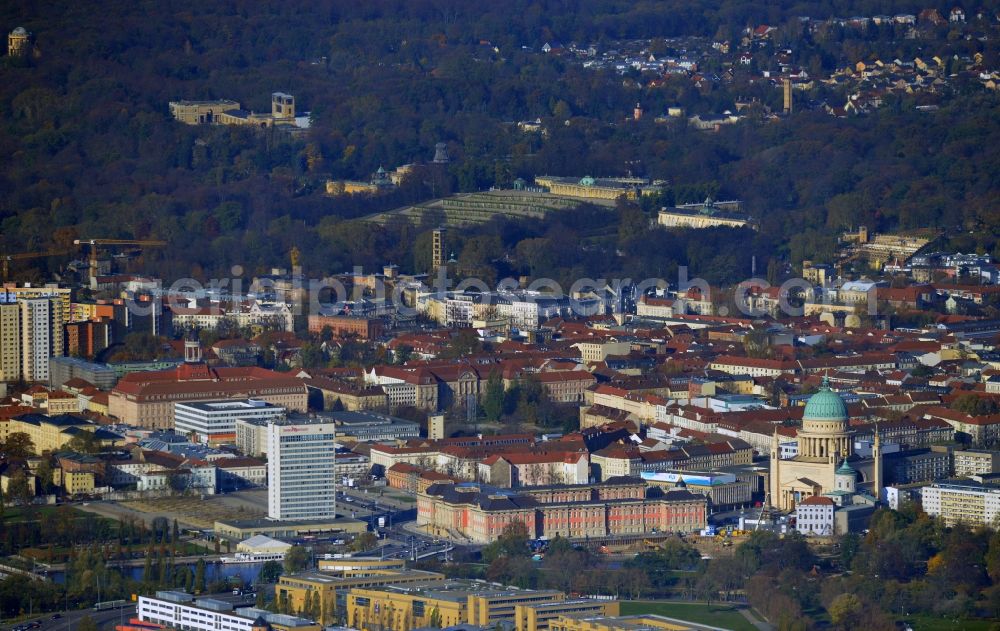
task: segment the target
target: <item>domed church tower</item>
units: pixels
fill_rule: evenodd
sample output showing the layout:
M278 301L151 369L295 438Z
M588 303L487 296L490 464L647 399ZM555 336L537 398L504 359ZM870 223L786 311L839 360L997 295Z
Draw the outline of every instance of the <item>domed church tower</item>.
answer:
M847 483L847 469L841 466L842 475L838 478L838 467L842 464L852 471L846 460L854 458L853 437L849 425L849 414L843 399L830 388L828 379L824 377L820 390L810 397L805 407L801 429L797 431L798 453L794 458L782 461L775 436L772 447L769 487L769 503L780 510L792 510L796 504L809 497L821 495L838 489L838 482L842 485ZM852 478L851 487L855 484Z
M802 429L798 433L798 457L822 460L835 464L853 454L853 442L850 435L848 421L849 417L846 405L841 397L830 389L828 378L824 377L820 390L809 398L804 412Z

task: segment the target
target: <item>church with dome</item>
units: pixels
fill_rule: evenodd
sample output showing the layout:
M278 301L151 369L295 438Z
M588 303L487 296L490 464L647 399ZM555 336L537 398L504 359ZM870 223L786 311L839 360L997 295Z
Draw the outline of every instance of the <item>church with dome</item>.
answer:
M801 502L811 497L829 497L839 506L851 505L856 495L865 495L870 502L878 497L883 483L880 440L877 430L871 458L862 458L854 452L853 433L850 429L848 411L843 399L830 388L828 380L824 377L821 389L810 397L804 410L802 428L797 432L798 454L790 459L781 459L777 432L772 439L768 496L771 507L784 511L791 511Z

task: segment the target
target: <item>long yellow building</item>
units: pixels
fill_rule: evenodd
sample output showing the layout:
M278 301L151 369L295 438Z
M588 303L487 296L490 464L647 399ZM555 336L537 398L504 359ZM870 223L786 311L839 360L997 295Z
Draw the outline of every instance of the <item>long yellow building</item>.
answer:
M565 600L547 603L539 603L519 605L515 605L516 631L544 631L551 628L552 622L560 619L565 616L583 617L588 616L617 616L620 612L620 602L612 600L576 599L578 600Z
M347 626L366 631L408 631L418 627L433 626L446 627L463 623L487 627L507 623L515 625L518 631L533 631L547 629L549 621L565 614L607 615L617 613L617 601L566 600L564 593L553 590L525 590L503 587L479 581L450 580L408 585L389 585L379 588L351 590L347 598Z
M347 602L348 593L355 589L376 588L391 584L395 585L422 584L443 580L445 575L426 571L360 567L355 569L344 569L338 572L305 572L281 577L277 586L275 596L283 610L297 613L313 609L319 612L322 624L332 624L343 610ZM318 607L315 605L318 596Z
M738 228L748 226L756 229L757 227L750 217L735 210L740 205L735 202L723 202L717 203L708 198L702 205L687 205L680 207L663 207L658 214L658 224L668 228L693 228L698 229L722 226Z
M550 622L548 627L550 631L648 631L653 629L665 631L694 631L705 627L691 625L682 621L655 615L607 616L592 616L568 614L560 616Z
M634 200L641 196L650 195L660 191L661 187L657 183L651 184L644 178L596 178L589 176L581 178L549 176L538 176L534 178L536 185L545 189L553 195L594 199L615 200L623 196L627 199Z
M47 451L52 452L60 449L81 432L91 432L101 447L112 447L124 444L125 439L104 429L84 418L69 414L64 414L51 417L40 414L25 414L9 420L6 424L6 436L18 432L27 434L33 443L35 452L39 454Z

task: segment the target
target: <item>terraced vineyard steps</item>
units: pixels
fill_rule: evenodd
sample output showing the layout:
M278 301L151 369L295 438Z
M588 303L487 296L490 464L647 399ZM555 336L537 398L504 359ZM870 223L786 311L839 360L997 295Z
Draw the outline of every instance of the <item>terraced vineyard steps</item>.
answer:
M612 200L570 198L543 193L518 191L489 191L455 195L364 217L362 220L384 225L394 216L402 217L416 224L420 222L426 212L444 215L444 225L455 227L486 223L496 216L502 216L514 219L539 218L552 211L575 208L584 203L589 203L610 208L615 207Z

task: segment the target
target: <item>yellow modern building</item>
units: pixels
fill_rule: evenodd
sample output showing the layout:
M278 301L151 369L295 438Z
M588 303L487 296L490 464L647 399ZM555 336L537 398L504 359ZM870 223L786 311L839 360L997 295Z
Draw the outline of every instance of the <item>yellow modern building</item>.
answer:
M693 631L707 627L697 626L682 621L655 615L610 616L562 615L551 621L548 627L550 631L649 631L653 630L672 631Z
M612 600L580 599L576 600L563 600L553 602L515 605L516 631L543 631L550 628L551 622L565 616L617 616L620 612L620 606L618 601Z
M325 572L305 572L281 577L275 591L275 598L284 611L303 612L312 608L320 613L320 621L324 624L331 624L343 609L348 601L348 593L357 589L378 588L387 585L405 586L411 584L427 584L443 580L445 575L433 572L414 570L362 568L343 570L337 573ZM316 600L318 594L318 607Z
M429 626L446 627L464 623L490 627L506 622L516 624L519 616L518 607L531 606L565 601L563 592L542 590L525 590L499 587L494 584L465 580L450 580L408 585L389 585L375 589L352 589L347 598L347 626L366 631L409 631L414 628ZM522 609L520 615L525 619L548 619L545 612L530 613Z

